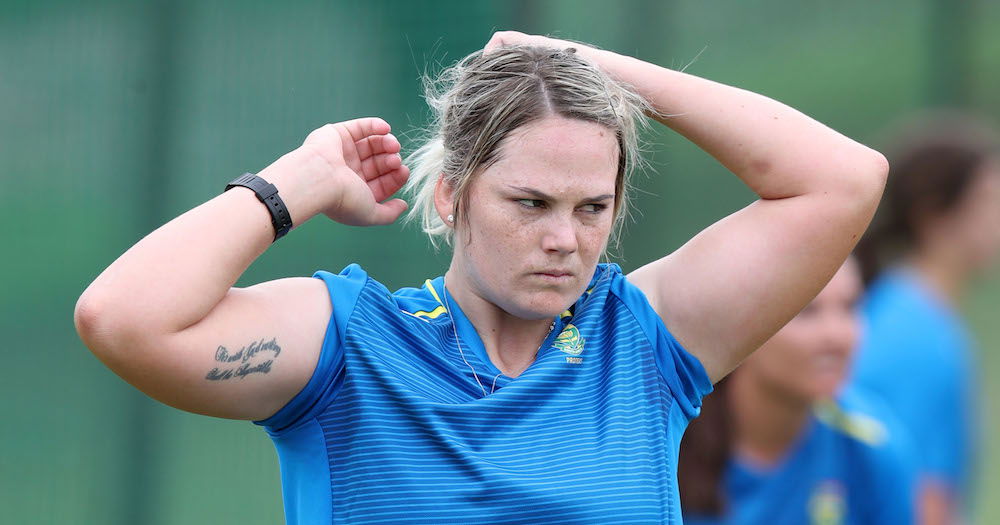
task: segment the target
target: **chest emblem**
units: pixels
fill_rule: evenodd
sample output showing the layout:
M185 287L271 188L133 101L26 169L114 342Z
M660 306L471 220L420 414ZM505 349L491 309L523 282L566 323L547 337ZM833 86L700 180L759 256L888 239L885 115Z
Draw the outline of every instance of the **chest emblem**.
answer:
M568 324L560 333L556 338L553 344L556 348L563 352L572 356L578 356L583 353L585 340L581 335L578 328L572 324Z
M811 525L843 525L846 512L845 491L843 486L836 480L827 480L819 484L814 490L808 504Z

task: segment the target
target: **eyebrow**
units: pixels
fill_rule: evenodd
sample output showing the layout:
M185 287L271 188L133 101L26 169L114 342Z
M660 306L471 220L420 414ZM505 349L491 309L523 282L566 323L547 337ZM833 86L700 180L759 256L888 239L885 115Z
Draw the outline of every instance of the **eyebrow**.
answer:
M532 188L508 185L508 188L529 194L542 200L552 201L556 198L540 191ZM615 198L613 194L603 194L601 195L582 199L582 202L597 202Z

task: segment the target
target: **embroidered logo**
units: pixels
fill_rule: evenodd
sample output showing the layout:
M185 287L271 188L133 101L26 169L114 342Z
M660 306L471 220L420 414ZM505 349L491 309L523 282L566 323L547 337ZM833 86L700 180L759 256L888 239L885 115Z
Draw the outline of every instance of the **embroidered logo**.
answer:
M810 519L810 525L839 525L843 523L846 511L845 490L841 483L835 480L827 480L820 483L815 489L808 503Z
M567 362L575 364L582 364L582 358L578 357L583 353L585 340L581 335L578 328L572 324L568 324L556 338L553 344L556 348L572 357L566 357Z

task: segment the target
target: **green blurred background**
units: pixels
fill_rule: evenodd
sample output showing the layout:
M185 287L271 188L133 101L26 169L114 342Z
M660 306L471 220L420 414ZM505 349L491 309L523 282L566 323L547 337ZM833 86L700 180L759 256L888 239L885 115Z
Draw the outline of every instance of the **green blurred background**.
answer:
M5 337L0 388L4 416L0 460L0 523L107 523L111 524L274 523L283 521L276 455L267 436L252 424L188 415L146 399L102 366L77 339L72 324L73 304L86 285L119 254L157 225L219 193L226 182L245 171L258 171L323 123L378 114L393 124L409 151L414 141L403 133L426 123L418 76L481 47L495 29L516 29L582 40L668 66L688 71L775 97L862 141L877 144L880 131L898 118L927 106L953 105L996 119L1000 114L1000 2L949 0L804 2L679 1L345 2L39 2L0 2L0 178L6 243L0 263L0 331ZM654 172L640 180L639 213L615 258L628 270L673 249L704 226L750 201L752 195L705 154L663 129L649 134ZM356 230L317 219L296 230L256 262L241 282L245 284L359 262L391 288L414 284L441 272L448 257L433 253L420 231L394 226ZM1000 280L995 276L977 286L965 309L983 347L983 377L1000 373ZM997 418L989 419L976 514L980 523L1000 523L1000 469ZM985 381L988 412L1000 398L997 384Z

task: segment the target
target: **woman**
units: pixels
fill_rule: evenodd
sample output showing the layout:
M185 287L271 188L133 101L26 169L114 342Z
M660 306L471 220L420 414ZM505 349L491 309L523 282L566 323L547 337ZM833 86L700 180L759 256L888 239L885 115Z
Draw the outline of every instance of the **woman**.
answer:
M83 341L111 368L151 396L187 411L261 422L278 445L288 522L676 521L680 518L674 466L680 435L714 383L809 302L835 272L869 222L881 193L887 168L883 156L768 98L587 46L503 31L444 75L441 95L429 97L438 114L434 135L405 168L387 123L371 118L324 126L309 135L303 145L258 173L276 188L295 226L321 213L346 225L390 224L404 212L405 202L390 198L410 178L416 214L433 237L452 241L452 263L444 276L392 294L353 264L337 276L320 271L315 279L283 279L238 290L231 285L288 225L269 187L261 191L266 207L240 186L175 219L135 245L97 278L80 299L75 318ZM625 211L628 169L636 163L636 131L643 109L714 155L759 194L762 199L705 230L682 248L625 276L615 265L597 265Z
M968 504L970 473L975 447L976 360L972 339L956 308L976 278L993 265L1000 250L1000 141L992 130L966 116L936 114L911 121L897 136L892 150L893 168L884 204L858 249L869 286L862 308L868 327L854 373L854 382L884 397L914 436L922 480L919 497L923 524L957 523ZM890 380L883 375L889 370L906 381Z
M850 259L816 298L728 377L705 399L701 416L690 425L680 452L679 481L685 522L741 524L913 524L913 477L908 439L874 403L855 391L841 391L858 337L860 321L854 309L862 289L858 268Z

